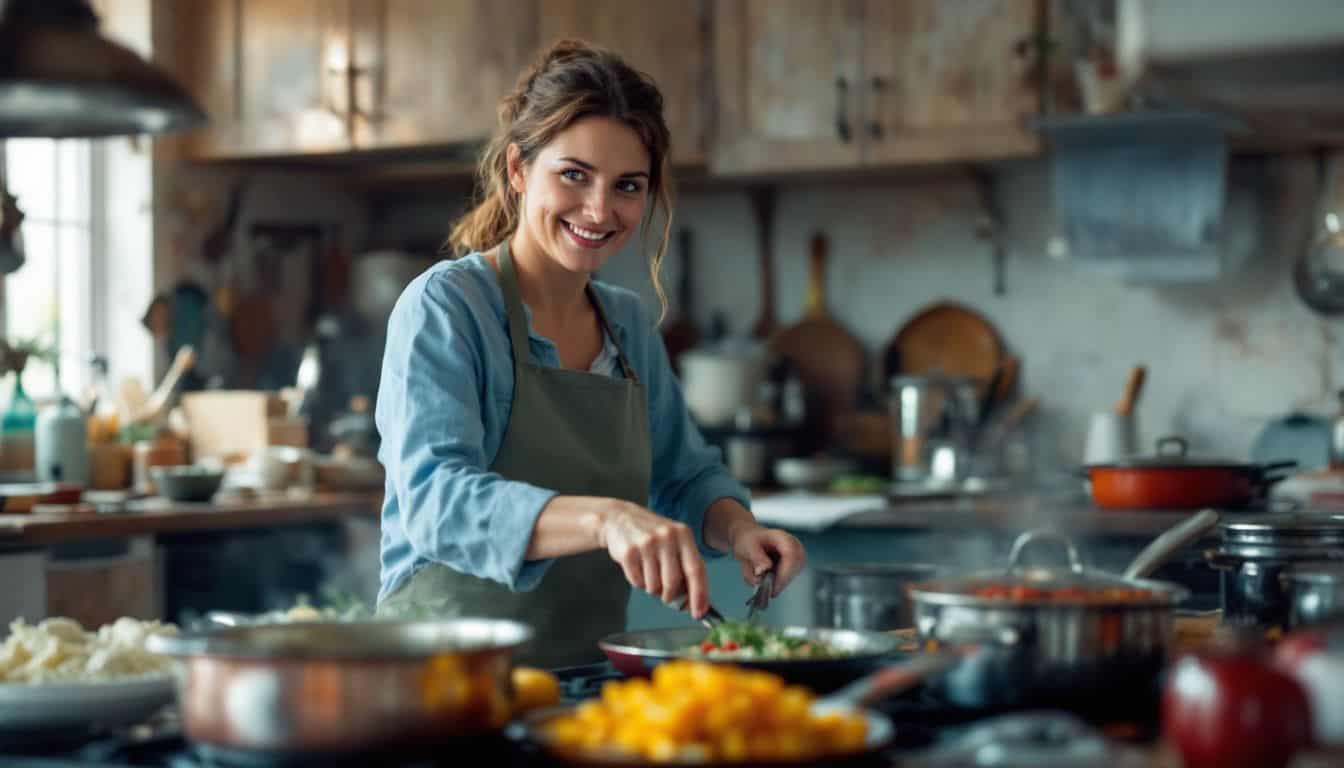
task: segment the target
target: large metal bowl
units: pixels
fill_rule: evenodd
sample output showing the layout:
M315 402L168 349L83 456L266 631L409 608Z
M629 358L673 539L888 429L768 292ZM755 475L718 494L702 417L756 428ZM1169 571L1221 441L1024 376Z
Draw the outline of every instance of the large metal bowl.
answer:
M440 621L377 621L267 624L219 628L176 636L152 636L147 648L180 659L178 682L179 703L185 735L195 744L214 750L255 755L341 755L385 748L412 750L447 743L465 735L499 729L509 718L509 678L513 651L532 638L531 628L511 621L466 618Z

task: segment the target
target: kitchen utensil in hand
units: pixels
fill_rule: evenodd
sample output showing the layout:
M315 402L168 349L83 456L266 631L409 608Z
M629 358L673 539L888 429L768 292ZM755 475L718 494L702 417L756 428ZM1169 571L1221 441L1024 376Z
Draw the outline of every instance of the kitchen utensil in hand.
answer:
M775 572L773 566L760 576L758 585L753 593L745 603L748 607L747 622L754 622L756 618L768 605L773 592L775 577Z
M706 628L712 628L727 621L727 620L711 603L705 613L699 620ZM674 602L674 607L679 611L689 612L688 607L689 596L683 595Z

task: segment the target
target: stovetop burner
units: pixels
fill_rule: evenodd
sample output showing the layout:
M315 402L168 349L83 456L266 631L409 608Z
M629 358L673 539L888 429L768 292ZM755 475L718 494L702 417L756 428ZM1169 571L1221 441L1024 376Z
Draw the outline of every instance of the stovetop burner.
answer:
M70 741L17 745L0 743L0 765L4 768L287 768L376 766L391 768L437 768L460 763L463 755L471 755L475 763L504 767L538 765L538 757L502 736L475 740L461 748L438 748L433 755L409 754L279 756L190 745L183 737L175 710L167 710L144 724L114 733L91 734L73 745ZM895 740L882 763L952 743L974 732L977 723L990 714L951 709L928 689L919 689L891 699L876 707L891 719L895 727ZM599 696L604 683L624 677L606 662L554 669L561 684L562 701L571 703ZM1103 731L1115 737L1116 731L1103 727ZM1133 737L1133 728L1120 731ZM1147 740L1145 733L1136 740Z

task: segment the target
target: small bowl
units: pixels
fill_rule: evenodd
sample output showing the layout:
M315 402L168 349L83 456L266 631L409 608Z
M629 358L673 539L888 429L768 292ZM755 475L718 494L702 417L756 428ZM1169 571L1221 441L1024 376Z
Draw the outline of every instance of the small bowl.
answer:
M153 466L150 471L151 477L160 495L174 501L185 502L207 502L219 491L225 472L218 468L195 465L185 466Z
M826 458L788 457L776 460L773 467L775 479L782 486L799 489L824 489L837 475L850 471L853 465L848 462Z

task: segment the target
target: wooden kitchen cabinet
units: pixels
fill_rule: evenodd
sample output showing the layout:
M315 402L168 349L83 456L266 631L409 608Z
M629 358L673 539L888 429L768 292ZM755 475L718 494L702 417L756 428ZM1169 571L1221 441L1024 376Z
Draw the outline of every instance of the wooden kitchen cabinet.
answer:
M719 172L825 169L859 166L862 146L855 121L857 109L857 85L861 76L863 9L862 0L717 0L714 5L714 63L718 111L710 158L711 167Z
M711 169L728 174L808 170L833 170L1006 157L1033 153L1039 145L1024 123L1037 101L1026 74L1031 60L1017 50L1033 31L1037 3L1025 0L1003 3L962 0L832 0L825 2L762 0L721 0L715 3L714 58L719 112L711 153Z
M702 163L705 157L711 90L707 75L709 56L705 10L701 2L631 2L627 0L539 0L538 47L545 47L561 38L576 37L614 50L636 68L649 74L657 83L664 98L664 111L673 142L673 161L679 164Z
M192 154L208 156L226 154L239 144L239 116L237 102L237 58L235 54L238 24L237 0L198 0L188 16L179 5L168 7L172 23L171 51L158 54L194 97L209 119L207 125L181 138Z
M355 144L361 147L406 147L479 140L490 136L496 125L498 101L512 89L520 71L532 59L536 45L534 0L356 0L354 55L358 71L355 100L362 115L355 120Z
M1031 59L1019 44L1033 35L1036 11L1034 1L984 2L933 0L867 0L865 11L868 40L864 48L864 104L865 162L878 165L1001 157L1033 153L1039 145L1027 122L1037 106L1037 92L1030 82Z
M191 138L191 153L199 157L243 157L424 146L483 139L493 130L498 99L509 90L536 48L535 0L513 0L505 4L486 0L200 0L198 12L176 14L172 67L211 116L211 125Z

